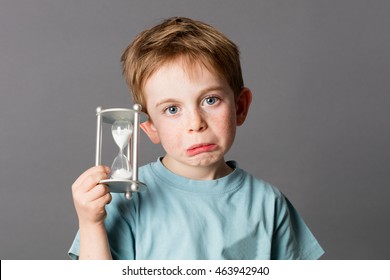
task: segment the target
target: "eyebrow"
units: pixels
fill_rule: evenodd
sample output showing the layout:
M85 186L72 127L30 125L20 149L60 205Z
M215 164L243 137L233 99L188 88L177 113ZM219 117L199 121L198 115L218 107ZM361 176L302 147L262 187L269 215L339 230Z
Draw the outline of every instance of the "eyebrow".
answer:
M200 95L202 95L209 92L216 91L223 91L223 87L221 86L211 86L213 87L206 88L200 91ZM180 103L177 99L171 98L166 98L168 99L164 99L157 103L155 107L157 108L158 107L164 104L171 103Z
M170 99L165 99L157 103L155 107L157 108L158 107L165 104L170 103L177 103L179 102L175 99L169 98Z

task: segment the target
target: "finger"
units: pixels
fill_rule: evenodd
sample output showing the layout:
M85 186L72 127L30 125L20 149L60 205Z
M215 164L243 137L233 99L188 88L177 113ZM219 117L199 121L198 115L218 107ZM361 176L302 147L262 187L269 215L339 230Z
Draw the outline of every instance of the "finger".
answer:
M87 177L96 172L104 172L108 174L110 172L110 168L109 167L100 165L101 166L94 166L90 168L84 172L75 180L74 185L78 185L87 178Z
M86 193L93 189L97 185L98 185L101 180L109 178L108 177L108 175L109 174L98 171L95 172L89 175L82 181L77 185L73 187L74 189L74 193Z
M91 203L95 205L96 208L103 208L112 201L112 197L111 193L108 192L92 201Z
M102 165L98 166L94 166L90 168L81 174L75 181L73 185L77 186L81 184L87 177L96 172L110 173L110 168L106 166L101 166Z
M109 192L102 197L97 200L97 201L100 205L100 202L102 206L104 206L110 203L112 199L112 196L110 192Z
M107 185L103 184L97 184L96 186L89 191L86 195L87 200L91 201L95 201L99 199L109 193L109 189Z

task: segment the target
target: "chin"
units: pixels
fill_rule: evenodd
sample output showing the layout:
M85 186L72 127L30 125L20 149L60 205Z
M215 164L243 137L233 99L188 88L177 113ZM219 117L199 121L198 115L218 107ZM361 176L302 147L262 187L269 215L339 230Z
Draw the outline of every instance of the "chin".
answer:
M195 156L194 156L189 159L189 164L193 166L205 167L217 164L217 163L222 162L224 163L223 156L220 155L200 154Z

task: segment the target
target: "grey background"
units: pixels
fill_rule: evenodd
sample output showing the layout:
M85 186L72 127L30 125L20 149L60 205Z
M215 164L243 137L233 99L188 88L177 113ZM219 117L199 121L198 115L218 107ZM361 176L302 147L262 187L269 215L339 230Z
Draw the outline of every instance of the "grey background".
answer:
M121 74L120 57L122 51L137 33L169 16L182 15L205 21L217 27L240 46L245 83L255 93L248 121L238 130L237 141L226 159L236 159L241 167L275 185L290 198L326 251L325 259L389 259L390 209L389 143L390 67L390 2L342 0L332 1L239 1L181 0L159 1L94 0L74 1L46 0L0 0L0 259L67 259L67 252L77 229L77 220L72 200L70 187L75 178L94 163L95 107L131 107L129 94ZM141 163L153 161L163 152L142 134ZM116 153L116 148L107 140L103 157L109 166Z

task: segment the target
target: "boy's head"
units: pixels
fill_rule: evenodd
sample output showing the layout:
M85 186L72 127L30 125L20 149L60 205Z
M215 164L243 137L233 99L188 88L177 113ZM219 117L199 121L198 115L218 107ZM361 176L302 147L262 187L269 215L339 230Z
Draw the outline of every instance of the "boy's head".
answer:
M233 92L235 97L239 95L243 85L243 81L239 56L239 51L236 45L220 32L213 27L204 23L190 19L181 17L174 17L164 21L160 24L139 34L124 52L121 59L123 66L123 73L133 95L134 102L141 104L145 113L147 108L145 99L144 88L145 84L148 78L165 63L174 61L180 57L184 58L186 65L191 67L200 63L210 71L227 81Z
M138 35L132 44L127 48L122 57L124 73L133 95L134 102L142 105L143 109L149 116L149 121L142 123L141 127L153 143L162 145L166 153L163 159L163 164L174 173L190 178L202 180L219 178L230 173L232 169L224 162L224 156L228 151L233 143L237 126L242 124L246 118L251 100L251 92L243 84L238 50L236 46L216 29L206 24L185 18L172 18Z

